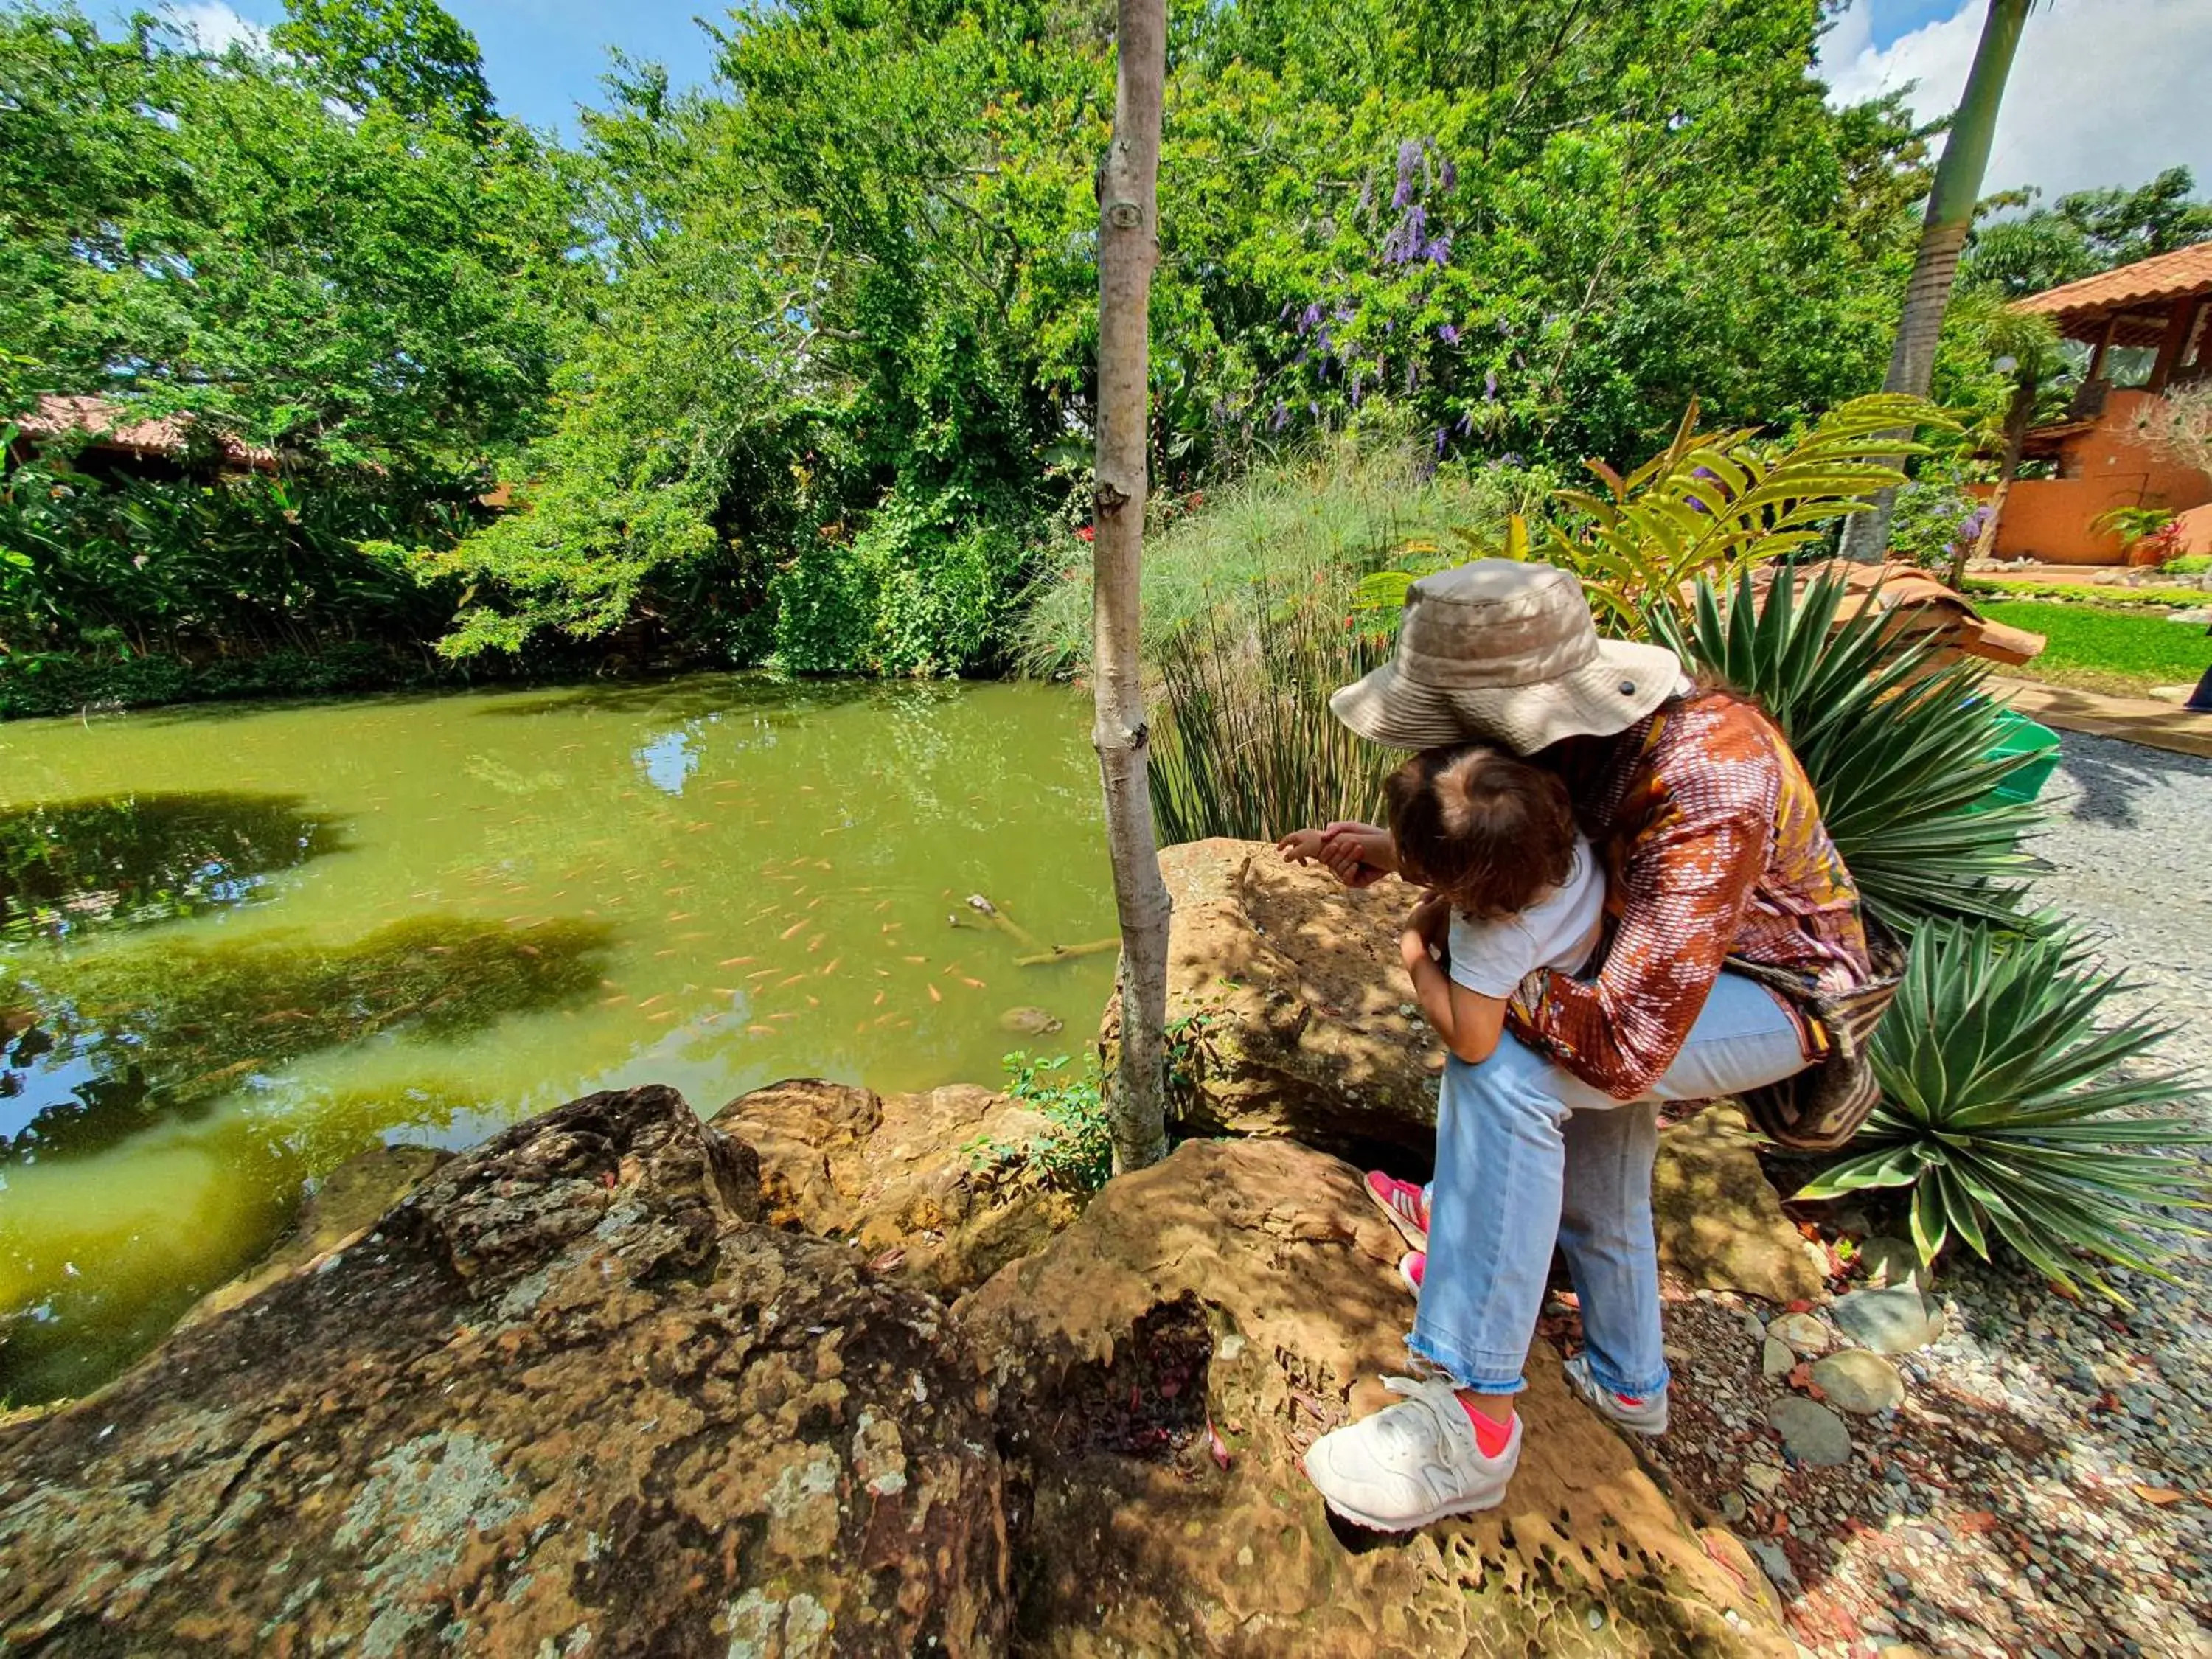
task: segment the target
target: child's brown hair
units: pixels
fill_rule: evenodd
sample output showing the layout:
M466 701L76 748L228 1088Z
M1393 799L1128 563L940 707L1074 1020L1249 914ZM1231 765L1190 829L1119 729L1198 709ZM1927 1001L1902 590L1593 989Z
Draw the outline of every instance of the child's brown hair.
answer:
M1455 909L1486 921L1516 914L1566 880L1571 870L1577 827L1566 788L1559 776L1501 751L1479 744L1425 750L1411 757L1386 779L1385 795L1401 876L1443 894Z

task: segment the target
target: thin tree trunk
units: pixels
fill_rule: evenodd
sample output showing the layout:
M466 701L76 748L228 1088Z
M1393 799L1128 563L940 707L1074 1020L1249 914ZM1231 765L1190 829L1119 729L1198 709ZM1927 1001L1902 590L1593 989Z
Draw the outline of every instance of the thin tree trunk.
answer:
M1149 290L1157 254L1157 178L1162 115L1165 23L1164 0L1118 0L1116 103L1111 144L1098 175L1100 294L1097 457L1094 490L1094 740L1102 769L1107 834L1121 936L1120 1054L1109 1096L1115 1166L1121 1170L1146 1167L1164 1156L1164 1026L1170 899L1159 872L1147 781L1147 742L1139 656L1139 582L1147 481Z
M1968 560L1986 559L1993 555L2003 507L2018 472L2038 396L2039 382L2025 379L2018 383L2008 410L2004 427L2005 441L1999 474L1987 503L1988 514L1971 549L1961 546L1954 556L1948 583L1955 591L1962 591Z
M1929 392L1938 338L1986 169L2002 92L2032 0L1990 0L1983 33L1936 171L1883 391L1925 397ZM1885 554L1896 491L1880 492L1871 510L1846 520L1841 547L1844 556L1863 562L1879 562Z

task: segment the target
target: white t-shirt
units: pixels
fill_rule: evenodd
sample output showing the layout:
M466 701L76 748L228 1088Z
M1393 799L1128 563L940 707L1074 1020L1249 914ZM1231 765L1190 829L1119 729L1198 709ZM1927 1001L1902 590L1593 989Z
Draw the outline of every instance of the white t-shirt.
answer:
M1541 967L1573 974L1583 966L1597 943L1602 927L1605 886L1602 871L1587 839L1577 836L1567 879L1525 910L1502 919L1482 921L1455 910L1449 924L1447 972L1453 981L1478 994L1496 999L1509 998L1528 972Z

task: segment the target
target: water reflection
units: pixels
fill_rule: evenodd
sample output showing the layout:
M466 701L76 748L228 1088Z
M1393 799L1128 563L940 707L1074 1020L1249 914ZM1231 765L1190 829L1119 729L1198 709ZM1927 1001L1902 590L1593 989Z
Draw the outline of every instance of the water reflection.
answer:
M578 1005L598 986L611 944L611 928L600 921L550 921L522 929L457 917L417 917L392 924L342 947L285 937L152 945L15 964L5 978L13 1008L1 1028L16 1032L0 1076L0 1148L20 1160L106 1149L166 1117L190 1117L310 1053L378 1037L453 1042L507 1016Z
M142 927L265 898L270 878L343 845L339 825L307 810L300 795L200 792L136 794L34 805L0 812L0 938L58 939L112 928Z

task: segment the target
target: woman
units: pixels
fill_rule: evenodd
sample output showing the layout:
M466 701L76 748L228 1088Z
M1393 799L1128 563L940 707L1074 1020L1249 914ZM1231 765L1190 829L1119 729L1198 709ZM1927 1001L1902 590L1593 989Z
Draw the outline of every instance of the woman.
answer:
M1376 1173L1370 1188L1410 1232L1428 1237L1411 1347L1437 1375L1389 1382L1406 1400L1316 1443L1305 1468L1332 1508L1364 1526L1401 1531L1498 1503L1518 1458L1522 1427L1513 1410L1556 1242L1565 1255L1582 1304L1586 1350L1566 1368L1571 1384L1601 1414L1635 1433L1662 1433L1668 1413L1650 1191L1660 1102L1732 1095L1793 1075L1823 1056L1822 1029L1769 982L1834 997L1866 983L1871 969L1854 884L1820 819L1812 788L1779 731L1752 702L1692 684L1664 648L1599 639L1576 580L1552 566L1488 559L1417 580L1408 591L1395 660L1332 696L1331 711L1359 736L1402 750L1475 741L1498 744L1557 772L1606 866L1607 932L1594 977L1532 973L1510 1006L1507 1036L1481 1065L1448 1057L1440 1098L1436 1180L1428 1193ZM1369 885L1396 867L1388 830L1340 823L1321 832L1319 858L1351 885ZM1724 967L1733 957L1759 977Z

